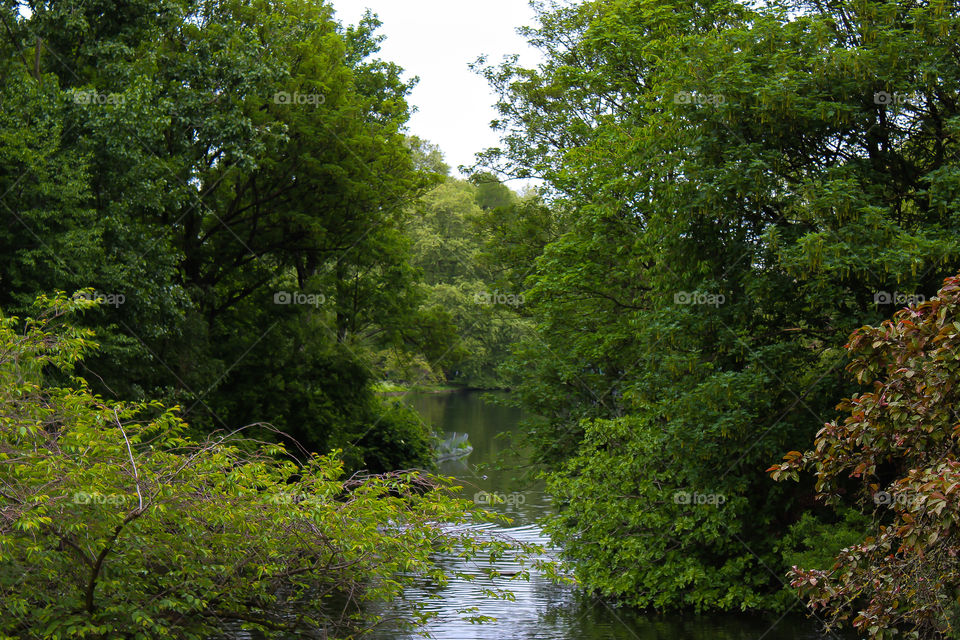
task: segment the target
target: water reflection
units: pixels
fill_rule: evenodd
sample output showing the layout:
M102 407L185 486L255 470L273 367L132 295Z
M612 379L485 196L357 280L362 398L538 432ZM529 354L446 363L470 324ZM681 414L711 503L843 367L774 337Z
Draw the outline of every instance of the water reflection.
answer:
M406 591L403 601L385 606L384 614L404 609L404 603L429 602L426 609L437 614L424 631L441 640L525 639L704 640L818 640L825 637L818 633L818 625L800 616L773 617L729 616L652 616L610 607L598 600L582 596L531 571L530 582L502 577L492 581L478 576L477 581L453 580L444 589L425 583ZM511 440L495 437L499 434L515 432L524 416L522 411L484 401L484 394L472 392L451 394L418 394L404 398L439 432L467 432L473 451L466 457L441 463L441 472L462 480L467 498L476 496L481 503L489 493L512 499L482 505L514 519L510 526L489 528L526 542L549 543L535 522L552 508L541 483L517 478L518 474L498 471L487 466L509 451ZM516 595L516 602L490 600L479 592L483 586L509 588ZM477 614L495 617L498 621L477 626L464 621L459 610L477 606ZM416 633L385 627L374 636L378 640L422 637ZM448 570L461 570L481 577L481 572L454 559L445 560ZM522 568L504 560L495 566L502 573L514 573Z

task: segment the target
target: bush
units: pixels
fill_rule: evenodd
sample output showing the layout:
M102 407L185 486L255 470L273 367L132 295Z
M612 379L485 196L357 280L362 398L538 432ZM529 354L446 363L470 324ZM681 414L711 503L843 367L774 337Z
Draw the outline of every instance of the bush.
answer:
M848 415L829 423L818 433L812 451L787 453L784 462L769 468L774 479L798 478L800 470L812 470L816 473L818 499L829 505L854 505L873 516L866 537L840 551L831 568L794 566L790 573L792 583L816 610L835 624L850 624L872 638L905 638L958 637L958 596L960 592L960 498L960 459L960 419L955 408L960 404L960 276L947 278L935 299L900 311L877 327L864 327L853 333L847 347L853 358L847 369L871 390L842 401L837 408Z
M89 332L62 324L61 317L95 303L58 297L41 300L46 310L36 319L0 318L0 638L204 638L221 633L226 622L273 637L283 633L314 633L322 629L332 637L353 632L360 620L372 622L361 606L368 601L395 598L407 584L425 577L442 585L449 578L435 561L435 553L498 557L516 551L521 562L538 547L476 537L476 530L461 525L493 519L494 515L469 509L466 501L455 498L448 480L407 472L344 479L336 454L294 461L280 446L238 438L237 432L213 434L203 442L188 439L176 409L154 403L113 403L94 395L71 371L83 354L95 348ZM43 379L45 371L72 379L71 385L55 386ZM408 624L420 623L426 616L421 603L409 612Z

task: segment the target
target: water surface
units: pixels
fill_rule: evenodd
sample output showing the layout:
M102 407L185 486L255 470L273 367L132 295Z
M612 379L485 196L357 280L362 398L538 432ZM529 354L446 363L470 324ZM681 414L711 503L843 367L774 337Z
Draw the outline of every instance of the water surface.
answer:
M653 616L608 606L597 599L577 595L571 588L557 585L532 571L530 582L500 578L494 584L482 577L476 581L452 580L444 590L428 585L409 589L404 596L408 602L424 602L428 594L444 596L427 607L437 615L424 630L436 639L463 640L483 639L618 640L818 640L829 637L818 632L819 625L799 615L766 618L758 616ZM510 454L511 440L496 436L514 434L525 416L520 410L488 402L483 393L413 394L401 399L415 408L439 432L466 432L474 449L465 459L441 463L441 472L460 479L468 496L484 501L484 492L500 494L507 502L484 507L504 513L514 520L509 526L490 527L524 541L548 544L536 523L539 517L551 511L551 504L540 483L523 478L521 472L499 471L489 466L503 454ZM493 601L479 594L479 585L509 588L517 596L515 601ZM477 613L497 618L496 622L477 625L463 621L458 609L478 607ZM384 627L374 636L377 640L419 638L417 634ZM520 568L504 560L496 566L502 572L515 571ZM448 568L469 571L469 567L450 561Z

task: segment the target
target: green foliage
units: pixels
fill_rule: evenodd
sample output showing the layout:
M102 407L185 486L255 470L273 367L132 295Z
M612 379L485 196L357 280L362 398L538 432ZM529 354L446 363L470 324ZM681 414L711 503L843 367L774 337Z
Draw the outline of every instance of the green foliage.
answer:
M779 541L811 505L812 481L774 486L761 474L771 457L812 438L848 382L842 377L843 343L854 328L878 320L912 296L929 296L960 259L956 194L959 67L952 52L960 30L960 12L948 4L916 5L903 2L769 3L756 7L723 0L711 3L616 0L540 6L539 25L525 33L546 59L534 70L510 60L498 66L477 66L498 92L504 145L485 154L486 167L508 177L536 177L546 182L546 198L561 224L537 254L523 293L535 330L518 346L512 368L523 404L548 419L529 432L561 510L550 531L576 562L583 585L619 601L661 609L786 608L797 601L785 599L782 580L791 552ZM676 493L724 497L724 504L676 505ZM814 515L824 525L838 520L826 509Z
M476 187L475 198L477 204L483 211L508 208L516 202L516 195L493 174L486 172L479 172L471 175L470 182Z
M430 464L433 458L433 439L427 432L423 422L415 410L408 405L399 402L374 398L370 421L363 421L355 428L362 431L341 434L342 443L337 443L344 452L345 460L349 454L358 458L350 467L381 470L401 469L411 458ZM368 426L372 422L374 426Z
M4 4L3 72L0 76L0 217L0 308L22 314L40 291L90 289L109 302L83 314L84 325L97 329L102 350L86 359L84 376L95 391L120 399L162 398L180 405L194 427L204 431L270 418L312 451L324 451L333 438L353 447L343 434L371 432L389 441L392 428L371 395L365 348L372 336L391 345L415 321L420 299L401 229L411 201L438 180L406 140L409 84L397 66L379 59L378 21L369 14L355 27L338 25L328 5L281 0L230 0L226 2L147 0L114 5L72 1L30 4L29 13ZM423 464L423 437L401 438L411 446L392 457L401 467ZM363 455L346 455L360 465Z
M96 303L59 297L41 300L44 312L35 319L0 318L0 638L205 638L220 634L228 624L270 637L311 636L346 637L375 622L362 604L397 597L405 587L425 578L442 586L451 577L439 566L439 556L481 560L516 554L519 561L543 551L536 546L481 536L482 528L467 527L497 519L496 515L474 510L448 479L407 472L345 478L343 462L335 456L306 455L299 461L278 446L220 431L201 441L188 439L178 410L157 402L113 403L93 394L82 378L74 376L83 354L95 348L91 331L62 324L62 317ZM42 374L55 370L72 379L73 387L50 385ZM430 617L423 602L416 604L405 622L414 625ZM376 443L379 452L398 451L398 442ZM398 408L390 408L397 424L412 422Z
M414 341L423 359L409 363L398 377L415 382L432 379L471 386L490 387L505 386L509 382L501 369L509 354L511 345L519 341L530 328L523 316L523 301L518 288L511 289L512 282L505 276L508 263L491 258L486 249L498 240L491 227L493 217L506 225L514 208L526 206L510 189L499 183L484 183L502 206L492 216L484 211L483 204L492 198L484 189L469 182L448 177L444 182L428 193L416 204L405 232L412 245L412 264L423 273L424 296L418 340Z
M800 566L812 568L827 568L831 567L840 551L859 542L870 525L870 517L855 508L842 509L843 517L835 518L805 511L800 518L781 539L781 546L783 550L783 562L788 566Z
M957 456L959 431L956 390L960 377L960 277L950 277L932 300L900 311L877 327L862 327L851 336L848 346L853 359L847 368L867 390L842 401L838 407L848 417L831 421L818 433L813 448L805 453L792 451L784 456L785 461L768 469L775 479L797 478L800 469L815 471L818 499L828 504L846 504L873 516L865 537L861 535L840 551L831 565L806 563L792 566L792 585L834 624L850 624L871 638L956 637L960 570L956 492L960 484L960 461Z
M735 540L750 535L740 520L750 509L749 499L736 495L736 483L714 484L709 494L703 493L687 471L670 463L675 454L657 425L633 416L619 419L587 421L582 445L575 457L550 478L548 486L565 507L549 523L547 529L555 541L560 542L585 584L603 596L614 597L632 606L661 609L680 606L698 610L721 607L728 609L764 606L759 594L770 589L771 577L763 568L762 561Z

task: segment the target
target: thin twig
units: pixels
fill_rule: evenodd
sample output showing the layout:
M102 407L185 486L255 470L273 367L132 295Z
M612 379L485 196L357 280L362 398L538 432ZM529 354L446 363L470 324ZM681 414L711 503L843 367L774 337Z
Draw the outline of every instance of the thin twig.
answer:
M116 407L113 407L113 414L114 412L116 422L122 433L127 447L131 463L133 467L136 487L139 503L138 511L143 511L143 500L140 488L140 484L137 467L134 458L132 454L132 450L124 429L117 413Z

